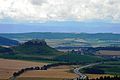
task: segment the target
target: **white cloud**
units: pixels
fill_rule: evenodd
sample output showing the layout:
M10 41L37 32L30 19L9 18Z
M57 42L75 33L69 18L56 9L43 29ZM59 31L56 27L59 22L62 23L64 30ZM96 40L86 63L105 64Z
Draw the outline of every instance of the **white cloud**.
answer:
M24 21L47 21L52 20L56 21L57 20L61 21L66 20L73 20L82 21L98 19L103 20L110 20L114 22L120 22L120 0L0 0L0 20L8 18L20 21L26 20Z

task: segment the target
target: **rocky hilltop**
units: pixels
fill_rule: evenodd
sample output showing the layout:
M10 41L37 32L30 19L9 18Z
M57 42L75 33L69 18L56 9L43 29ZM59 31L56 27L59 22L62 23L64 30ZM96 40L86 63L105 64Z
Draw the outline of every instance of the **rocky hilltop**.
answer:
M42 46L46 46L48 44L44 41L46 40L33 39L35 40L31 40L24 43L21 45L37 45Z
M34 40L30 40L17 46L13 47L13 51L14 49L15 53L20 54L30 54L37 55L35 54L40 55L53 55L57 53L58 51L55 49L47 45L48 44L44 41L46 40L42 40L36 39Z

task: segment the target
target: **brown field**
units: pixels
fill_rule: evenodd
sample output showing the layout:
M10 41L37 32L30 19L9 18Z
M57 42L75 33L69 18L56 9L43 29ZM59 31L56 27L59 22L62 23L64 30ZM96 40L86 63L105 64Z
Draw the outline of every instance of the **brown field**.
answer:
M12 76L12 75L14 72L19 70L23 68L34 66L41 66L45 64L48 64L46 63L40 63L27 61L13 60L4 59L0 59L0 79L7 79Z
M23 78L22 77L16 80L65 80L61 78L39 78L35 77L37 78L31 78L29 77Z
M105 77L103 76L111 76L112 77L114 75L104 74L85 74L91 79L96 78L100 78L101 76Z
M120 51L112 51L103 50L99 51L101 53L97 55L106 55L113 56L111 55L116 56L120 56Z
M65 78L73 78L78 77L76 74L68 72L74 67L68 66L60 66L58 67L52 68L46 71L30 71L25 73L18 78L18 80L39 80L37 79L44 80L49 80L47 79L52 80L61 80ZM0 80L6 80L11 77L14 72L19 70L23 68L34 66L41 66L45 64L48 64L46 63L36 62L24 61L16 60L0 59Z
M33 77L46 78L54 78L61 79L59 78L65 79L63 78L71 79L77 77L78 77L78 76L74 74L69 72L71 68L72 69L73 68L69 66L61 66L57 67L50 69L46 71L33 71L27 72L19 77L25 77L23 78L28 77L35 78Z

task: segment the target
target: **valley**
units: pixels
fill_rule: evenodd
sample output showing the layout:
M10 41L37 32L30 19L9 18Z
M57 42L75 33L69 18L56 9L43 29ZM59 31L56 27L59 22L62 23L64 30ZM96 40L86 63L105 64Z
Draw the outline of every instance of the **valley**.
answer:
M4 39L10 40L15 39L13 40L17 42L18 39L18 44L14 45L13 43L9 42L8 44L2 44L0 47L0 64L1 62L0 66L0 80L8 80L13 74L14 73L22 69L31 67L42 66L49 64L62 63L71 63L69 64L75 63L80 65L70 65L58 66L51 68L47 70L38 70L28 71L22 74L18 77L17 76L17 80L59 80L70 79L74 79L79 77L78 75L74 73L74 69L78 68L82 66L91 64L96 63L103 63L100 65L93 66L80 70L80 72L87 76L89 79L98 78L102 77L107 76L113 77L120 74L119 70L120 66L119 67L120 58L120 54L119 56L120 51L119 42L119 35L110 34L103 34L105 35L112 35L113 38L109 41L104 39L106 38L101 36L104 35L102 34L89 34L70 34L64 33L64 35L57 32L55 37L55 33L50 33L48 37L48 33L39 33L40 34L39 35L44 37L38 37L37 35L38 33L25 33L27 34L21 35L25 36L20 38L21 34L1 34L2 36L7 37ZM92 35L94 37L92 38L87 38ZM30 35L28 40L28 37L27 39L28 34ZM111 44L116 44L112 47ZM49 37L52 35L54 35L54 37ZM80 38L76 38L76 36L77 35ZM99 35L99 40L98 38L96 35ZM95 72L91 72L92 69ZM6 39L8 38L10 38L10 39ZM5 63L7 64L2 64Z

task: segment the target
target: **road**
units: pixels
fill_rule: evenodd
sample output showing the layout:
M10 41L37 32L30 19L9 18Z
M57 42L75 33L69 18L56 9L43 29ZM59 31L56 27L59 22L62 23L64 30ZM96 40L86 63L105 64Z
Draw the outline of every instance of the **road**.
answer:
M79 75L79 79L86 79L88 77L79 71L80 70L84 68L91 67L102 63L91 63L93 64L89 64L78 68L74 69L74 73L78 75ZM78 78L74 79L74 80L78 80L76 79Z

